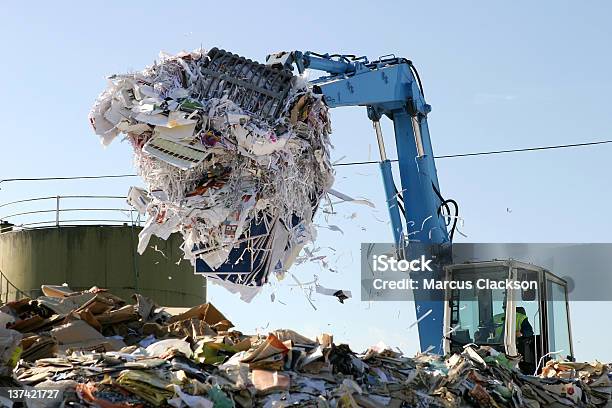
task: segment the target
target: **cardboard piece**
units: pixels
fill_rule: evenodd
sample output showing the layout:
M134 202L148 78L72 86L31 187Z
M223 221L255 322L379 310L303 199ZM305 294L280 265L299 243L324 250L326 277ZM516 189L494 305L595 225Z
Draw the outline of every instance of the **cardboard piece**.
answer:
M70 296L79 293L74 291L67 286L61 285L42 285L41 288L44 296L53 297L58 297L60 298Z
M123 341L113 338L107 338L84 321L82 320L76 320L52 329L50 334L59 344L58 349L62 352L69 350L85 350L108 351L118 350L126 346Z
M258 369L254 369L251 373L253 385L254 385L258 392L263 394L280 391L287 391L290 386L290 379L288 375L275 371L271 371Z
M251 349L241 361L243 363L247 363L252 368L261 368L280 369L284 363L284 356L288 353L289 348L275 336L273 334L269 334L266 340L254 349Z
M169 323L173 323L178 321L196 318L204 321L211 326L219 325L221 326L225 326L225 330L234 327L232 323L217 309L211 303L206 303L194 307L185 312L175 316L173 316L169 319Z

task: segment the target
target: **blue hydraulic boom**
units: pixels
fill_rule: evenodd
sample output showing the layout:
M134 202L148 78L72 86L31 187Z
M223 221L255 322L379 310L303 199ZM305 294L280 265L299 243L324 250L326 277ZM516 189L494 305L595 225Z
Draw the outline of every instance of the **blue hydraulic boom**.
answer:
M294 51L268 55L266 62L269 66L279 65L289 68L295 65L301 74L306 68L322 71L328 74L311 82L324 96L329 108L348 106L365 106L376 133L380 154L380 167L395 243L400 248L413 243L448 245L452 238L447 229L448 220L443 210L444 206L448 215L449 205L454 200L444 200L440 193L427 120L431 107L426 103L418 74L410 60L389 55L370 62L364 57L322 54ZM443 324L444 311L443 302L420 298L415 293L416 314L418 321L420 345L422 351L442 352ZM401 190L397 190L392 173L391 162L387 157L379 120L385 116L393 121L401 185ZM435 271L431 278L441 278L441 271Z

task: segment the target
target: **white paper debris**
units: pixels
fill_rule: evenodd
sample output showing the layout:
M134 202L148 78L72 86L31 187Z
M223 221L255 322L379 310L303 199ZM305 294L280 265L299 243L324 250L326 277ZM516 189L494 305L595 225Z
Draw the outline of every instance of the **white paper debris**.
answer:
M177 339L165 339L153 343L146 347L146 355L150 357L158 357L166 355L170 352L175 350L178 351L187 357L191 357L193 353L191 349L190 344L183 340Z
M181 387L175 384L172 384L176 397L168 400L168 404L176 408L181 408L185 407L192 408L213 408L214 405L213 402L201 396L192 395L182 392Z
M339 203L346 202L350 202L355 204L359 204L368 206L375 209L375 205L370 201L364 198L358 199L353 198L345 194L333 189L329 189L328 193L340 199L341 201L333 203L334 205Z
M323 295L329 296L333 296L337 297L340 302L340 303L344 303L344 300L351 298L352 298L352 294L350 290L346 290L332 289L324 287L320 285L316 285L316 292Z
M135 209L141 214L146 214L147 207L151 201L148 196L146 191L140 188L136 187L131 187L128 192L127 200L128 204L132 206Z
M414 322L408 327L409 329L415 326L424 319L432 313L432 311L430 308L428 311L421 316Z

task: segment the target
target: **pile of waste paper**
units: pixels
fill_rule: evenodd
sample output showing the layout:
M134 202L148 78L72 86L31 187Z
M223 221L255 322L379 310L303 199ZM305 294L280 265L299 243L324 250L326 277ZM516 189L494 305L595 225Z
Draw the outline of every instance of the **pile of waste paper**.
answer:
M610 366L599 363L548 362L540 377L521 374L515 367L516 361L487 347L465 347L461 353L448 356L422 354L409 358L381 343L358 355L345 344L335 344L332 335L324 333L312 340L288 329L276 330L264 335L246 335L235 329L225 316L210 304L203 304L172 315L142 295L134 295L131 304L99 288L76 293L66 287L43 286L43 295L37 299L24 299L3 305L0 309L0 318L5 326L0 336L0 386L16 390L47 392L45 399L26 399L29 407L92 407L115 408L140 407L194 407L203 408L260 407L446 407L477 406L484 407L605 406L610 403ZM0 405L11 407L12 400L0 393Z
M213 47L208 53L202 50L170 56L162 55L160 60L142 71L109 77L109 86L97 99L89 115L90 122L105 146L120 134L124 134L133 147L135 166L147 189L131 188L128 201L149 218L139 237L139 253L144 252L152 234L164 239L174 232L180 232L184 239L184 257L195 264L197 259L202 259L210 270L236 273L210 275L230 284L260 286L266 283L270 272L281 274L287 270L303 246L314 239L312 219L320 201L333 184L333 171L330 161L330 119L322 95L314 93L305 80L285 69L263 65ZM241 263L241 270L235 271L235 265Z

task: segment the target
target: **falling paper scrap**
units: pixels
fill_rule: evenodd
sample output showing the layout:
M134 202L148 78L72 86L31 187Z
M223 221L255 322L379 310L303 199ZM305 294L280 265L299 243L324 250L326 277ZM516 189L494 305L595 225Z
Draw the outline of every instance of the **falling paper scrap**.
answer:
M312 219L321 199L333 185L333 171L330 161L330 122L327 108L320 94L315 94L304 79L286 70L265 66L213 47L208 53L202 50L170 56L162 55L160 61L140 72L109 76L109 87L98 97L89 115L90 122L105 146L122 132L133 147L135 165L148 190L131 189L129 195L130 201L138 211L148 213L148 221L139 236L139 253L145 250L152 235L165 239L173 232L179 231L184 237L183 256L195 265L197 259L205 265L197 268L226 287L241 286L259 287L268 281L268 276L271 271L281 274L287 270L303 246L315 237Z
M351 298L352 296L351 291L347 290L343 290L333 289L326 288L320 285L316 285L316 292L323 295L331 296L335 296L338 300L340 303L344 303L345 300Z
M372 202L368 200L363 198L361 199L356 199L349 196L333 189L330 189L328 192L329 194L334 196L342 200L333 204L338 204L344 202L351 202L356 204L360 204L368 206L372 208L375 208L375 206Z

